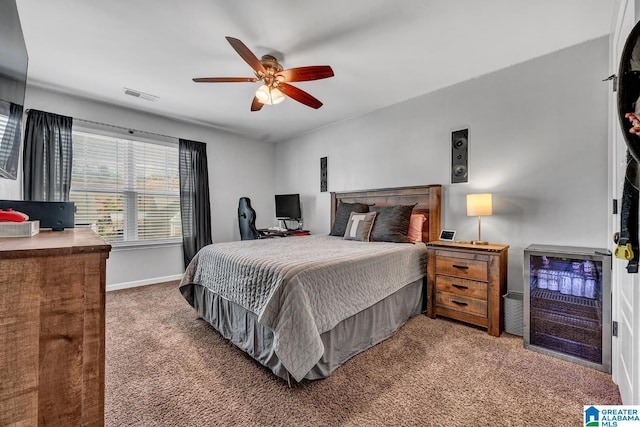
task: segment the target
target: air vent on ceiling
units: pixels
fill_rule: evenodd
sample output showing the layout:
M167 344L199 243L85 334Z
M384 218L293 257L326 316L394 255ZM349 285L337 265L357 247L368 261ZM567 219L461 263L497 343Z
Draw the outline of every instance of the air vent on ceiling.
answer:
M157 96L145 93L135 90L127 88L123 88L123 92L124 94L149 101L156 101L159 97Z

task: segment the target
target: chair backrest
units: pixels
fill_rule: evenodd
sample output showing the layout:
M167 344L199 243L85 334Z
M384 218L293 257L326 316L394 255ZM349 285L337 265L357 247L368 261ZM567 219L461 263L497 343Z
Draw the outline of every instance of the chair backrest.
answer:
M238 220L241 238L241 240L248 240L259 239L260 235L255 226L256 212L251 206L251 200L247 197L242 197L239 199L238 214Z

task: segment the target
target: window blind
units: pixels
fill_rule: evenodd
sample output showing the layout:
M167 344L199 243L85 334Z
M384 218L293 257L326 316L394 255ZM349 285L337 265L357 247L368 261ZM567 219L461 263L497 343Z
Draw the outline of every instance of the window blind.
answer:
M8 131L7 127L8 123L8 112L2 111L5 109L0 107L0 141L4 140L3 139L4 133ZM0 146L0 165L5 165L8 158L11 152L10 147ZM4 104L1 101L0 104Z
M73 136L73 164L70 200L76 203L76 225L89 225L108 242L144 242L173 240L181 237L181 224L179 198L178 147L134 140L74 131Z

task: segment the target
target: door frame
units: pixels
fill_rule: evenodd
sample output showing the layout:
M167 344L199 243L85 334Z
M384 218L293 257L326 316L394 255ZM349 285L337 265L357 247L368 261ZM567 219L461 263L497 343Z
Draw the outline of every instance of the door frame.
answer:
M638 314L640 310L640 278L638 274L630 274L625 271L626 261L619 260L614 257L612 261L612 320L618 323L618 337L612 337L612 379L619 387L623 404L636 405L640 403L640 340L638 336L640 329L640 320ZM610 199L621 202L621 190L626 162L626 144L620 128L617 107L617 92L613 92L611 84L609 91L609 184ZM610 36L609 62L611 75L617 75L621 53L630 31L639 20L640 8L640 0L617 0L615 5ZM620 228L620 215L611 213L608 223L610 237ZM627 301L622 294L625 287L632 290L631 301ZM632 314L631 319L626 319L624 312L628 305ZM609 239L609 248L614 251L616 245ZM625 365L626 358L632 363Z

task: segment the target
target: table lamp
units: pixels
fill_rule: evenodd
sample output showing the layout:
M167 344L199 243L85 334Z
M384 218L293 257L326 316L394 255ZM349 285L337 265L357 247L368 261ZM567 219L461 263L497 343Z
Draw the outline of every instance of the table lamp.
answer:
M488 244L488 242L481 240L481 216L488 216L492 215L492 194L488 193L483 194L467 194L467 216L478 216L478 240L472 241L473 244L481 245Z

